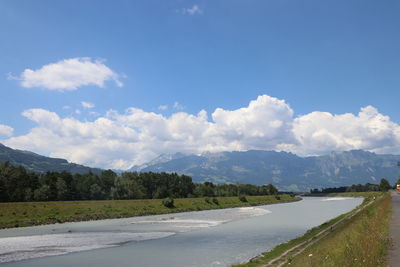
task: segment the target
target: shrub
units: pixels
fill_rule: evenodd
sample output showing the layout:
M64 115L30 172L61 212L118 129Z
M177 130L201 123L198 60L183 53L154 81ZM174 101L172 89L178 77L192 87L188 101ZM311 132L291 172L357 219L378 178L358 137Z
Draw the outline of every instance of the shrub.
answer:
M276 200L280 200L282 198L280 196L276 195L275 198Z
M219 205L219 203L218 199L214 197L212 200L213 203L217 205Z
M212 204L210 198L206 197L204 200L206 203L211 204Z
M170 208L174 208L174 199L170 198L167 198L163 200L162 203L165 207Z
M244 196L239 196L239 200L242 202L248 202L247 198Z

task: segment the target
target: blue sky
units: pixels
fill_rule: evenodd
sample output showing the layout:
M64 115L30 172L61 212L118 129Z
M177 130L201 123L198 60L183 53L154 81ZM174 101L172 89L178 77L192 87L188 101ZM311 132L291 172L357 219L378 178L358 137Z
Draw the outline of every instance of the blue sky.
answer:
M284 150L306 155L357 148L378 152L400 153L400 139L398 103L400 96L400 15L400 3L396 1L347 0L343 1L272 0L152 1L37 1L3 0L0 4L0 56L1 89L0 108L0 124L3 130L2 142L16 148L32 150L42 154L64 157L75 162L98 166L125 167L143 162L160 153L183 151L191 153L226 150L267 149ZM51 88L44 86L61 77L45 73L33 82L22 74L27 70L37 71L50 64L57 64L72 59L77 68L82 67L81 76L64 77L77 85L75 89ZM94 136L98 136L91 127L96 120L105 118L137 136L125 144L113 145L122 138L115 135L98 140L84 150L77 152L89 131ZM338 120L338 127L345 124L346 114L353 114L361 129L337 133L320 121L325 111ZM158 114L168 123L150 132L148 128L155 120L126 123L129 108L141 109L144 119ZM202 110L208 113L205 121L211 123L212 130L201 128L203 135L194 134L178 135L188 128L195 129L188 122ZM85 129L74 134L84 139L54 131L61 124L51 124L44 117L56 114L65 128L68 117L78 124L72 127ZM85 66L106 68L109 74L93 78L104 85L80 81L87 75ZM278 125L280 120L284 133L267 127L256 129L248 137L242 130L257 124ZM92 154L89 150L112 154L112 158L96 161L88 160ZM186 114L181 130L170 130L178 124L171 118L178 113ZM224 111L223 120L233 122L218 126L213 114L218 109ZM374 113L374 120L361 121L360 108L366 108L364 113ZM156 139L164 149L151 148L145 143ZM222 136L204 136L204 132L227 132ZM367 124L371 133L364 136L359 135ZM133 154L120 148L128 146L139 153ZM267 108L260 113L255 108L258 104ZM111 142L108 148L102 147L105 141ZM83 108L82 101L93 104ZM258 118L248 125L246 119ZM192 140L204 138L198 145ZM160 138L157 132L168 132ZM237 126L236 121L245 121ZM44 137L51 130L51 136ZM250 101L255 101L252 109ZM304 122L312 122L312 127Z

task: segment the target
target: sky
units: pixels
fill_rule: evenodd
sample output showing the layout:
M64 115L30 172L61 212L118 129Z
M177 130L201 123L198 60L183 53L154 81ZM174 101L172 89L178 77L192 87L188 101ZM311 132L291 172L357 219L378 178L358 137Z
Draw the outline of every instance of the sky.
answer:
M200 0L196 1L170 0L103 1L77 0L61 1L1 0L0 9L0 142L13 148L32 151L47 156L64 158L71 162L102 168L125 169L144 163L164 153L195 153L260 149L292 152L302 156L326 154L335 151L362 149L378 153L400 154L400 121L398 105L400 96L400 1L354 0Z

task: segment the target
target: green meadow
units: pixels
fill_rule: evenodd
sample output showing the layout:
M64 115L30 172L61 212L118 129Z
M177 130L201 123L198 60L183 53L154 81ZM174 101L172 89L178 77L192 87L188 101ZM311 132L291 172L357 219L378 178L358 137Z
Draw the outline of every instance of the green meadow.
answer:
M173 207L168 207L163 204L163 199L118 200L66 201L34 202L14 202L0 203L0 228L5 228L29 226L45 224L93 220L128 217L194 211L228 208L234 207L251 206L297 201L301 199L287 194L277 196L269 195L263 196L229 197L180 198L173 199Z

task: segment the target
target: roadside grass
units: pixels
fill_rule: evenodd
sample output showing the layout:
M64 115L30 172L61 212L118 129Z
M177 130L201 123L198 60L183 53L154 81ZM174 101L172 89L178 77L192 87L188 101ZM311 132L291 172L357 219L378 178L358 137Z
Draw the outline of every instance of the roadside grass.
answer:
M240 267L249 267L262 266L275 258L279 256L287 250L311 238L322 230L326 229L328 226L333 224L346 216L348 214L343 214L317 227L315 227L309 230L303 235L287 242L279 245L275 247L270 251L267 252L259 257L257 257L244 264L235 265L233 266Z
M329 234L318 242L312 245L303 252L292 259L291 264L286 266L358 266L369 267L386 266L385 257L389 244L389 226L391 214L391 200L389 194L385 194L382 198L377 199L373 204L367 207L357 214L346 223L342 224L333 232Z
M63 201L41 202L14 202L0 203L0 229L5 228L29 226L45 224L68 222L75 221L83 221L105 219L139 216L204 210L249 206L253 206L296 201L301 199L286 194L280 196L278 200L274 195L262 196L246 196L247 202L240 201L239 197L218 197L214 198L210 201L206 198L186 198L174 199L174 208L168 208L162 204L163 199L118 200L82 201Z
M304 235L277 246L271 250L255 258L244 264L234 265L235 266L245 267L266 266L271 261L277 258L288 250L293 249L292 253L289 253L279 261L274 262L271 266L275 266L280 264L285 260L291 262L290 266L356 266L354 265L343 265L339 264L327 265L320 265L319 262L311 263L314 265L303 265L299 262L293 262L298 257L292 258L292 254L302 249L302 245L295 249L293 248L304 242L308 244L307 240L312 240L319 233L327 229L344 218L355 213L356 209L354 210L339 216L317 227L311 229L304 234ZM358 197L364 197L364 201L360 206L361 208L377 198L378 201L374 204L371 205L374 207L380 204L383 199L389 198L389 206L390 204L390 197L387 193L386 195L380 192L351 192L349 193L341 193L325 194L324 196ZM343 225L349 226L350 222L357 220L355 216L348 221L339 224L328 236L335 236L341 234L347 234L348 230L342 231ZM317 253L311 252L308 249L298 256L299 258L303 255L307 255L306 259L309 260L308 255L313 253L312 257L316 258ZM319 248L321 242L326 238L316 243L309 248L315 247ZM335 250L337 254L336 254L340 259L340 251ZM360 229L365 231L364 234L370 231L367 229ZM388 229L388 222L385 226L386 232ZM390 208L387 215L390 219ZM337 243L331 243L331 245L335 247ZM329 247L326 251L332 252ZM385 195L382 199L379 197ZM363 267L368 265L359 265ZM368 207L368 211L372 207ZM370 265L374 267L378 265ZM370 225L365 227L371 227Z

